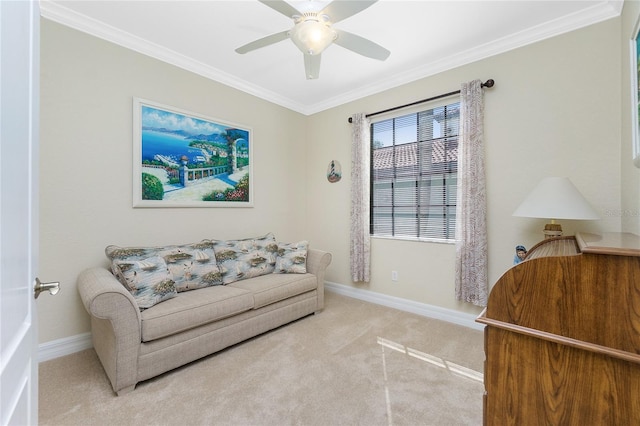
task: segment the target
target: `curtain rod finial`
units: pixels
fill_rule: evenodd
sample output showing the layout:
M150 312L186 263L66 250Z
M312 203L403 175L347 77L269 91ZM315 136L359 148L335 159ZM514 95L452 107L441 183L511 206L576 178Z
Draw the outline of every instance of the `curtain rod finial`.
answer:
M491 88L492 87L493 87L495 83L493 79L489 79L489 80L482 84L482 86Z

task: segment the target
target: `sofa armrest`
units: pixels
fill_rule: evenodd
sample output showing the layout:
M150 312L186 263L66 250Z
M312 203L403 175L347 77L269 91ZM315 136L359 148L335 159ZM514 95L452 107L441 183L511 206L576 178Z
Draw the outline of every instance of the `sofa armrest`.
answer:
M307 272L315 275L317 279L318 305L315 311L320 311L324 306L324 278L326 270L332 259L331 253L315 249L309 248L307 254Z
M137 382L138 355L141 342L141 317L139 308L135 300L129 292L110 271L101 267L95 267L84 271L78 276L77 285L80 296L85 307L91 318L93 345L112 384L114 391L118 393L124 389L132 390Z
M141 315L137 304L135 300L128 290L122 285L112 273L106 269L101 267L96 267L85 270L78 276L78 290L85 308L90 315L99 318L113 320L119 322L125 322L135 325L140 329L141 321Z

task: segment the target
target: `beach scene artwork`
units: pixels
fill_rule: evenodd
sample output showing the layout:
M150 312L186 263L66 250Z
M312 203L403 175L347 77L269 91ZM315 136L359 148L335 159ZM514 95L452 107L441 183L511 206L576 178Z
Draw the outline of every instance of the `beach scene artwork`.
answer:
M252 207L251 156L251 132L248 128L202 117L192 113L134 98L134 207Z

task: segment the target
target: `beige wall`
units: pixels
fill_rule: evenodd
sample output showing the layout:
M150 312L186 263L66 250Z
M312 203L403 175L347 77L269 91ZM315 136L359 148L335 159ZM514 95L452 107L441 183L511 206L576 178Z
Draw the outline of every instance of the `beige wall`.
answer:
M621 125L622 131L621 167L622 181L622 202L621 209L617 212L622 219L622 231L640 234L640 168L635 167L632 163L632 116L630 111L632 107L631 70L636 68L636 65L631 63L630 40L635 36L634 32L640 15L640 1L625 1L622 13L621 47L622 67L621 95L622 107Z
M620 206L620 42L620 19L614 19L474 63L320 113L309 118L308 185L313 197L308 198L310 237L334 253L334 260L327 276L328 281L361 287L389 295L467 312L479 312L474 306L455 301L453 270L455 251L453 245L374 239L372 243L372 279L369 285L351 283L349 273L349 220L350 126L346 119L355 112L373 112L453 90L463 81L492 78L497 82L494 88L485 90L485 129L489 242L489 272L491 284L511 265L516 245L523 244L528 248L541 239L544 220L511 217L512 213L530 190L545 176L568 176L603 216L602 220L591 222L562 222L567 235L579 230L597 230L620 231L620 217L604 217L604 211ZM322 173L331 159L341 161L345 178L337 184L328 184ZM399 281L391 281L391 270L398 270Z
M83 268L106 263L105 245L155 245L193 242L205 238L237 238L261 235L271 231L282 241L292 241L306 238L306 150L304 130L305 116L211 81L191 73L43 19L42 23L41 64L40 278L61 281L63 289L54 297L41 297L37 300L40 322L40 341L45 342L89 331L88 317L80 302L75 285L76 276ZM132 99L136 96L213 118L246 125L253 129L254 181L255 208L132 209Z
M615 19L465 66L307 117L161 62L48 21L42 21L40 260L40 278L61 281L64 289L55 297L38 298L41 343L88 332L89 324L76 292L75 278L83 268L107 262L102 251L107 244L140 245L189 242L203 238L234 238L274 232L280 240L310 239L311 245L334 253L327 275L328 282L356 286L349 279L349 247L350 125L346 120L353 112L372 112L455 89L463 80L494 78L497 86L486 91L485 127L491 283L511 265L515 244L530 246L539 240L545 221L511 217L512 211L541 178L552 175L568 175L599 212L621 208L621 94L621 19ZM254 130L255 207L251 209L132 209L131 204L132 96L141 97L222 120L246 124ZM478 308L455 301L453 295L453 267L454 249L453 245L373 239L372 283L357 286L388 295L475 314ZM579 229L619 231L621 217L604 217L598 222L563 222L567 235ZM342 163L343 179L333 185L326 180L326 169L331 159ZM399 281L391 282L391 270L399 271Z

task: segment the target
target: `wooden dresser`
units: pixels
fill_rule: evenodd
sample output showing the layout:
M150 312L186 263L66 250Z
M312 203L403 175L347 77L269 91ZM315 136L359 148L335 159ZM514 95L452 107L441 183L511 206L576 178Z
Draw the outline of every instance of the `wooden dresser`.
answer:
M599 235L580 233L573 237L548 238L530 249L524 261L508 270L496 283L490 292L487 307L476 321L485 324L484 424L488 426L523 425L640 425L640 237L634 234L612 233Z

